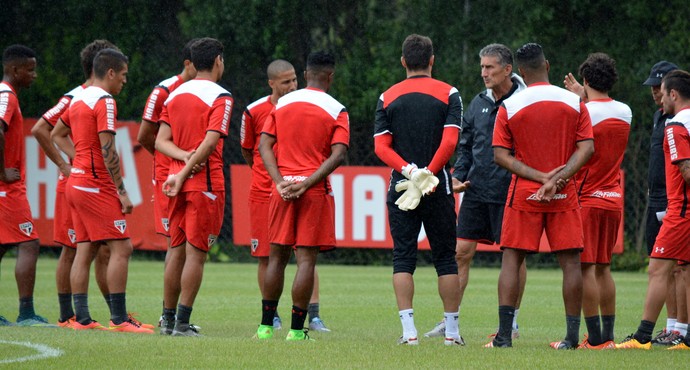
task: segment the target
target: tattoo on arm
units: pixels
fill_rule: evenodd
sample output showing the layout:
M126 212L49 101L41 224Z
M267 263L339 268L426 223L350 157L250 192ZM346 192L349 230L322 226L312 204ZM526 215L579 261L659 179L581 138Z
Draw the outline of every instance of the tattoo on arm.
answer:
M119 194L124 194L125 190L124 183L121 176L120 165L120 159L115 147L114 135L109 135L108 139L102 143L102 153L105 165L116 187Z
M690 183L690 160L682 160L677 164L682 176L686 183Z

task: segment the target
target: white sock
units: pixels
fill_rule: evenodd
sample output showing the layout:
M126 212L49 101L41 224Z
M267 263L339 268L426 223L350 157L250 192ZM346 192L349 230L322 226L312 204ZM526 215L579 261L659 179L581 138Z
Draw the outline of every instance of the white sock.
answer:
M518 329L517 319L519 311L518 307L517 309L516 307L514 314L512 326L513 331Z
M399 315L401 322L403 330L403 338L407 339L412 338L417 338L417 331L414 322L414 316L413 309L408 309L399 311Z
M688 327L688 325L689 324L685 323L676 322L675 327L674 325L674 330L680 332L681 337L682 336L686 336Z
M673 318L667 318L666 331L669 331L674 330L675 325L677 321L677 319Z
M455 339L459 338L459 312L453 312L449 313L444 311L445 331L445 337L448 338L455 338Z

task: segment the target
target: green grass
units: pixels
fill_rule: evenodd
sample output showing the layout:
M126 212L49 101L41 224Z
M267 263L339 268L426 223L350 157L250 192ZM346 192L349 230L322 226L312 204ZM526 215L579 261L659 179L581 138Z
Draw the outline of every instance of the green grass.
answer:
M260 342L252 338L260 319L260 299L256 282L256 267L252 264L215 264L206 265L205 277L192 314L192 321L202 327L203 338L181 338L100 332L79 332L63 329L0 327L0 341L29 342L60 349L65 353L60 357L9 364L14 368L260 368L268 369L327 368L589 368L679 368L688 363L688 353L658 349L650 351L554 351L547 346L550 341L562 339L566 331L560 287L562 278L558 270L528 270L528 283L519 317L521 337L514 341L514 349L490 350L481 347L488 341L487 337L497 326L496 284L498 269L473 269L461 312L461 331L467 343L466 347L445 347L438 338L422 340L418 347L397 346L396 341L401 332L391 281L391 267L320 266L322 317L333 333L313 333L316 343L288 343L283 340L288 330L277 331L277 338ZM130 267L127 302L129 310L137 312L143 322L156 323L160 314L163 262L132 261ZM618 309L616 335L619 340L634 330L639 322L646 286L646 275L639 273L615 273L618 289ZM418 268L416 275L415 320L420 334L430 329L442 316L442 308L437 294L435 274L432 268ZM56 259L43 257L39 261L35 301L37 312L55 322L58 312L54 278ZM11 320L17 317L17 296L13 273L14 259L5 258L0 272L0 313ZM92 316L104 324L110 319L107 308L91 279L90 303ZM0 361L31 355L37 351L22 346L0 343ZM288 266L285 295L279 309L285 325L289 327L289 287L295 266Z

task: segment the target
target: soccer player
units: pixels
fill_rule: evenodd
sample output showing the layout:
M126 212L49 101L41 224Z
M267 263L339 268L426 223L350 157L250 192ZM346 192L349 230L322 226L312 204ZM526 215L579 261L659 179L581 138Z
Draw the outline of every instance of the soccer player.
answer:
M270 250L268 264L264 280L262 307L262 319L256 335L260 339L273 338L273 320L284 285L285 268L294 248L297 264L297 269L292 288L292 315L291 328L285 340L309 340L304 324L308 311L308 304L314 288L315 267L320 250L335 249L335 207L328 177L345 159L349 143L349 118L345 107L326 93L333 82L335 70L335 59L329 52L313 52L308 56L305 76L307 87L283 96L266 120L263 128L259 149L265 167L276 186L270 195L268 212Z
M252 170L252 183L249 196L251 239L251 254L258 259L258 281L261 293L263 290L263 285L270 249L268 238L268 204L273 183L263 164L258 150L263 124L281 97L297 89L297 78L293 65L286 61L279 59L270 63L267 69L268 83L272 91L271 95L262 98L248 105L243 114L240 135L241 148L243 157ZM321 319L319 313L318 286L318 274L315 268L314 287L308 308L310 330L325 332L330 332ZM282 328L282 322L276 309L273 326L276 330Z
M584 249L580 257L583 283L583 294L582 307L589 336L578 347L589 349L609 349L614 347L614 333L616 289L610 270L611 257L617 238L623 212L623 201L620 172L620 168L626 149L632 117L631 109L626 104L616 101L609 97L609 93L618 78L614 59L603 53L593 53L579 66L579 74L583 79L583 85L579 84L570 73L564 80L567 89L579 95L584 100L591 117L595 144L599 147L590 160L575 176L580 201L584 238Z
M665 113L662 108L661 98L662 94L660 88L662 78L671 71L678 69L678 65L665 61L660 61L652 67L648 78L644 81L643 85L650 86L650 91L655 103L659 108L653 115L653 128L650 140L648 187L648 204L646 217L647 221L645 230L648 255L651 255L655 240L659 232L667 206L665 179L665 162L663 148L665 121L672 116ZM687 324L685 288L682 275L684 267L680 264L674 268L669 281L666 299L667 320L666 325L652 340L653 344L669 346L678 341L687 331Z
M393 284L403 331L398 344L415 345L419 343L413 315L414 273L416 266L418 236L423 223L427 234L433 255L433 260L438 278L438 290L443 303L445 328L444 335L446 345L464 345L458 326L459 287L458 268L455 258L455 201L451 188L450 175L445 167L453 153L457 142L462 116L462 101L457 89L431 77L434 58L432 40L425 36L411 34L403 41L401 62L406 71L407 78L390 88L381 95L377 105L375 121L375 153L387 165L393 168L387 200L390 232L393 238Z
M71 166L70 162L64 160L60 153L51 140L51 132L64 112L68 109L73 98L93 83L93 59L98 51L108 48L116 49L115 45L106 40L95 40L84 48L80 53L81 63L85 78L84 83L76 87L61 97L57 104L45 113L32 128L32 133L48 157L60 169L56 191L54 229L53 240L63 246L56 269L56 282L60 312L57 326L70 327L75 320L70 282L70 272L76 253L76 237L70 211L65 195L65 184L70 174ZM103 247L98 249L95 265L97 283L107 303L109 295L106 277L109 252L107 245L103 245ZM74 146L66 153L71 160L74 156Z
M666 121L664 145L665 161L666 187L668 202L668 208L651 254L648 269L648 288L641 322L636 332L629 336L615 347L621 349L635 348L650 350L653 330L665 300L670 275L678 260L686 263L690 262L690 249L687 244L690 239L690 222L686 214L687 205L690 194L690 116L690 72L676 70L664 75L661 86L663 112L674 117ZM690 350L690 336L686 335L682 342L669 348L675 350ZM689 270L685 269L686 295L690 295Z
M25 150L23 124L23 118L20 108L17 94L21 89L29 87L37 77L36 68L36 53L31 49L22 45L11 45L5 49L2 56L3 72L3 79L0 83L0 260L11 247L17 246L18 252L15 269L15 275L19 296L19 313L16 325L25 326L44 326L49 322L34 312L33 296L36 274L36 264L39 252L38 236L34 228L30 207L26 194L25 175ZM0 326L13 325L6 317L0 316Z
M575 183L563 181L571 178L592 156L594 149L591 121L586 107L578 95L549 84L549 64L540 45L528 42L516 51L516 59L519 71L528 87L524 91L505 100L498 111L493 138L495 162L513 173L505 208L500 245L503 250L502 265L498 283L499 309L499 333L485 347L512 347L512 323L519 290L519 268L527 253L538 252L541 235L545 231L552 251L556 254L563 273L562 289L566 315L567 333L565 339L551 344L554 349L570 349L578 346L582 295L582 275L580 267L580 252L583 248L582 225Z
M169 211L171 246L164 276L171 286L180 286L179 293L167 289L164 296L164 318L161 328L161 334L170 334L174 336L200 336L197 330L189 324L194 302L202 281L204 264L209 250L216 240L223 222L225 199L225 185L223 173L223 140L228 134L233 103L233 98L229 92L217 84L224 72L223 45L217 39L202 38L191 44L191 58L197 73L196 78L183 84L170 94L164 105L160 118L160 126L156 140L155 149L170 158L169 178L163 185L163 192L170 197ZM200 170L192 176L194 168Z
M116 104L113 96L119 94L126 81L128 69L128 58L116 49L103 49L96 54L93 63L94 82L72 100L68 109L51 133L51 138L63 151L71 145L68 135L71 131L75 152L71 172L66 185L66 195L76 235L77 249L70 276L76 320L71 327L77 330L106 330L103 326L91 318L88 306L88 289L90 266L93 256L101 244L107 244L111 252L107 270L107 279L111 317L109 328L111 331L141 333L152 333L151 329L145 328L130 318L126 308L126 287L129 257L133 251L124 214L131 213L133 207L122 180L119 156L115 147Z
M170 241L168 210L169 198L163 194L162 185L167 180L170 158L155 150L155 141L159 128L159 119L163 108L163 104L172 92L184 83L196 77L197 72L191 60L191 45L199 39L192 39L183 47L182 54L183 69L180 74L169 78L159 83L153 90L149 96L143 111L141 123L137 138L139 142L154 157L153 176L154 228L155 232L165 237L167 249L166 256L166 266L169 257ZM164 297L167 293L176 300L180 293L179 279L172 277L164 277ZM171 334L164 322L166 312L162 312L159 322L162 331ZM173 319L171 324L175 324Z
M508 171L496 165L493 160L492 140L496 113L503 101L526 87L521 78L513 72L513 54L507 46L500 44L489 44L479 51L481 74L486 90L476 95L463 115L462 131L452 178L453 192L464 192L457 225L456 257L460 287L460 306L468 283L470 266L478 242L491 244L500 242L501 223L511 175ZM526 270L524 264L520 267L520 293L516 307L512 334L514 339L519 336L517 321L518 310L526 279ZM435 328L423 335L426 337L444 336L445 331L445 322L441 321Z

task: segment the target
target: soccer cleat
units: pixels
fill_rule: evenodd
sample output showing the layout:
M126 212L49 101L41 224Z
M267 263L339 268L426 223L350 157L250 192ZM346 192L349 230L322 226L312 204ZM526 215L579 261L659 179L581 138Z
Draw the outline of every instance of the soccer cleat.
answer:
M57 328L59 326L52 324L48 323L48 320L38 315L34 315L34 316L20 320L19 317L16 323L16 326L33 327Z
M318 317L314 317L309 323L309 330L320 332L331 332L331 330L325 326L324 322Z
M495 343L495 340L493 340L483 346L485 348L510 348L512 347L512 343L508 343L502 344Z
M615 349L615 342L611 341L607 341L599 345L594 346L589 343L587 339L586 339L576 348L581 349L600 350Z
M402 336L397 340L398 345L418 345L419 343L418 338L415 337L405 338Z
M163 318L159 321L160 333L162 335L172 335L174 327L175 327L175 320L166 320L166 319L162 317Z
M278 330L282 329L282 321L280 317L279 316L275 316L273 319L273 328L274 330Z
M174 336L200 337L201 335L189 324L179 324L178 322L173 330L171 335Z
M71 328L73 323L76 322L76 316L73 316L64 321L60 321L58 320L57 324L59 327L66 328Z
M0 315L0 326L14 326L14 323L13 323L8 320L3 316Z
M660 341L664 339L666 337L671 334L671 331L667 331L665 327L664 329L660 330L657 334L651 341L652 344L656 344Z
M668 348L666 349L669 350L690 350L690 346L688 346L685 342L681 341L679 343Z
M150 329L154 329L155 327L154 325L150 324L145 324L135 318L136 313L128 313L128 319L139 326L143 328Z
M511 333L511 337L512 339L516 339L519 338L519 329L517 328L513 328ZM498 329L493 333L488 336L490 338L494 338L496 337L498 333Z
M666 346L671 346L676 345L682 341L683 337L678 331L672 330L667 333L664 337L660 338L655 342L651 341L653 345Z
M147 334L153 334L153 330L151 329L144 328L138 325L134 321L128 320L116 325L110 320L109 331L120 332L136 333Z
M552 342L550 343L550 347L555 349L558 350L563 350L574 349L578 348L578 347L566 341L558 341L556 342Z
M446 326L445 325L445 320L444 322L443 320L436 324L436 325L433 329L428 332L424 334L424 337L430 338L433 337L441 337L445 336L445 330Z
M615 345L615 349L641 349L648 350L652 347L651 341L643 344L638 341L638 340L634 338L633 333L627 337L620 343Z
M465 344L465 342L461 335L457 338L449 337L445 337L444 344L444 345L449 346L453 346L457 345L458 346L464 346Z
M314 341L314 339L310 338L308 334L308 330L297 330L291 329L288 333L286 339L286 341L303 341L305 340L310 341Z
M92 320L89 324L82 324L77 321L74 321L71 326L72 329L77 330L108 330L108 329L100 324L96 321Z
M270 339L273 337L274 331L274 327L269 325L259 325L255 337L259 339Z

